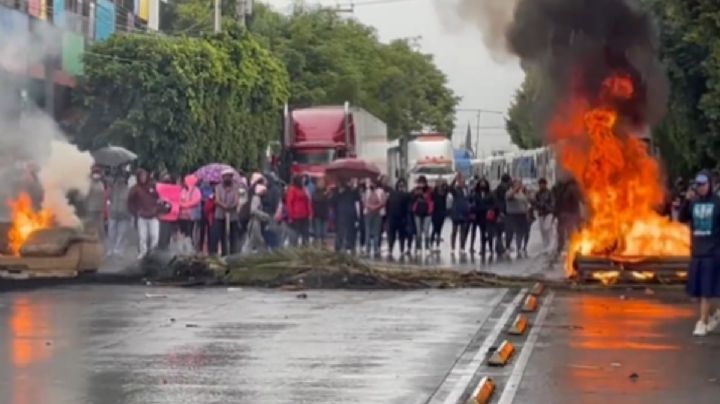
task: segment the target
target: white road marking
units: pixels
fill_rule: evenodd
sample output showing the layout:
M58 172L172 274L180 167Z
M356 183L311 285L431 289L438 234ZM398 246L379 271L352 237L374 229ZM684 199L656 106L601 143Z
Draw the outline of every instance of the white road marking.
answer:
M528 362L538 338L543 323L546 317L554 297L554 292L550 292L544 300L535 320L531 326L531 330L526 341L521 348L520 352L515 365L502 393L499 400L499 404L512 404L518 389Z
M458 404L458 402L470 383L476 371L482 364L488 354L488 351L493 345L504 328L510 317L517 309L527 292L527 288L523 288L506 308L492 330L484 340L482 344L471 361L462 372L463 376L455 385L443 403L446 404Z

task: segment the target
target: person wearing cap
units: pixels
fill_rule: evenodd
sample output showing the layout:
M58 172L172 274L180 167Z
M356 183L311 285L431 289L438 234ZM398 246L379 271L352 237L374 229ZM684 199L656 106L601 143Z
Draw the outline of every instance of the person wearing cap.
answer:
M219 253L224 256L235 252L235 246L237 238L237 229L239 196L239 186L235 183L234 178L235 172L231 169L226 169L221 172L222 182L215 189L215 208L213 237L209 251L212 253Z
M720 198L713 190L709 174L701 173L696 176L694 186L688 190L680 215L680 220L689 223L691 231L691 261L686 288L688 295L700 299L699 317L693 332L693 336L704 336L715 329L720 323L720 313L710 300L720 297Z

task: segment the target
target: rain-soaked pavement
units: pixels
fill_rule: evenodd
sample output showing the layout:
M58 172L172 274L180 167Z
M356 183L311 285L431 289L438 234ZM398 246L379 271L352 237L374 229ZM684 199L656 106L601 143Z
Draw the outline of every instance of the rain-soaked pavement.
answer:
M545 291L538 311L529 315L531 326L526 335L510 338L517 350L507 367L488 367L485 363L488 349L497 345L526 295L520 289L472 289L392 292L322 291L291 292L247 289L175 289L146 287L85 285L0 293L0 403L14 404L267 403L462 403L482 376L491 376L497 382L494 403L695 403L717 403L720 396L720 334L694 339L690 334L694 321L694 305L677 290L579 292Z

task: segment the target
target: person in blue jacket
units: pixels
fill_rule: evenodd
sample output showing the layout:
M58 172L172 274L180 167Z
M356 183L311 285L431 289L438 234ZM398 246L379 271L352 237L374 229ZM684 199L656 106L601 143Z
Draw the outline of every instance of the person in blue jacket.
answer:
M709 174L699 173L695 179L695 183L688 191L680 213L680 221L689 222L691 233L691 260L686 289L689 295L700 299L700 317L696 324L693 335L698 336L703 336L715 329L720 323L720 313L715 311L711 300L720 297L720 198L713 190Z

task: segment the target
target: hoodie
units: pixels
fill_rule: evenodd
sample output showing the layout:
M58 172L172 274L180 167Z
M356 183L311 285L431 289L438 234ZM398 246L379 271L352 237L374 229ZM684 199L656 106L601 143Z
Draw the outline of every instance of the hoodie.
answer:
M200 190L197 186L197 178L193 175L189 175L184 178L185 187L181 190L180 197L180 205L179 220L191 220L196 221L201 219L201 208L202 194Z
M153 182L147 179L145 182L138 182L130 189L128 197L128 209L132 215L145 219L152 219L156 218L160 212L160 207L158 201L158 196L157 191Z

